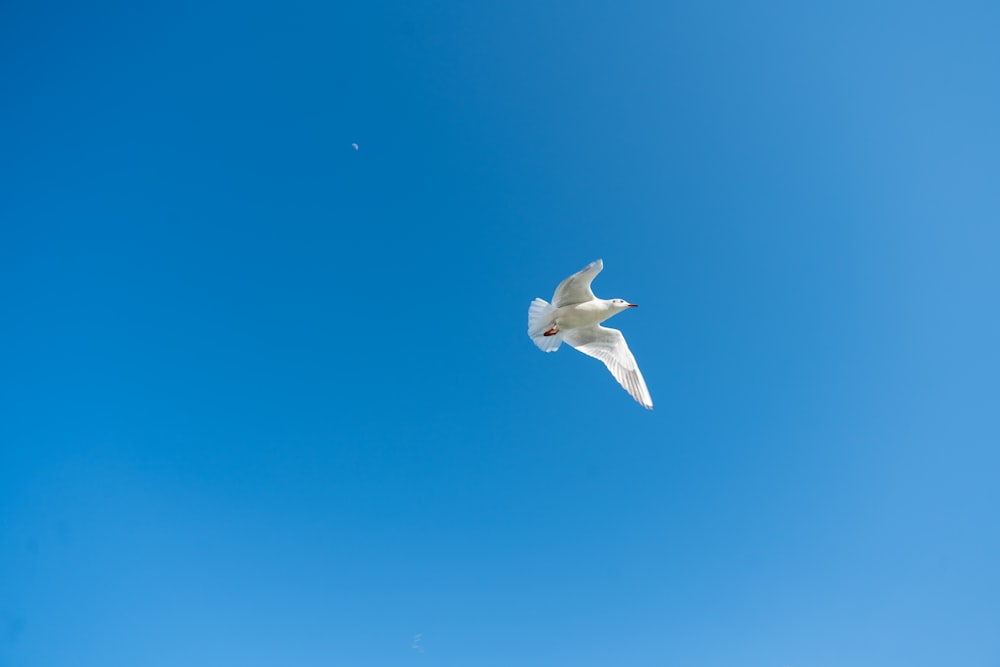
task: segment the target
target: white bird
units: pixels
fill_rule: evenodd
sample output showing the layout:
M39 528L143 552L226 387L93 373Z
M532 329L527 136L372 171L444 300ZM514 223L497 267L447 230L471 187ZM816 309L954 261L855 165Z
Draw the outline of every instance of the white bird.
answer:
M537 297L531 304L528 313L528 334L536 345L545 352L555 352L563 340L578 351L602 361L625 390L638 402L648 409L652 409L653 403L643 377L622 333L618 330L600 326L601 322L628 308L638 306L621 299L598 299L591 290L591 282L603 268L603 261L599 259L564 280L557 286L551 304Z
M354 149L354 150L358 151L359 149L359 147L357 143L353 143L351 144Z

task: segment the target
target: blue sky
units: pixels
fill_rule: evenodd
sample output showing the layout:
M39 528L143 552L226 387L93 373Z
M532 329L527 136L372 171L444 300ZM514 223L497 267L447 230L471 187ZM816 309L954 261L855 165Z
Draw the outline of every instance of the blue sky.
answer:
M191 3L6 3L0 12L0 284L4 298L0 388L0 665L554 666L669 665L784 667L995 665L1000 661L999 487L1000 303L1000 6L991 2L656 3L220 2ZM606 262L594 291L642 304L618 317L657 403L651 414L633 402L599 363L567 348L545 356L525 336L527 304L598 256Z

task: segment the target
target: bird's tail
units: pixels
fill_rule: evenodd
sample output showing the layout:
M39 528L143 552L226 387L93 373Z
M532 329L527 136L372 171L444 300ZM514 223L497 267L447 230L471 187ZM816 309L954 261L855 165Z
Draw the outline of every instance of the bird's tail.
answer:
M563 333L558 333L547 336L543 334L552 327L553 323L552 317L557 308L543 299L537 298L530 304L528 315L528 334L536 345L545 352L555 352L563 341Z

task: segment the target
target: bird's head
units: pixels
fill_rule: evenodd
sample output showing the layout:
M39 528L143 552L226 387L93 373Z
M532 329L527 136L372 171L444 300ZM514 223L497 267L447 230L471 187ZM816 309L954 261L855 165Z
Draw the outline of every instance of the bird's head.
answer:
M610 299L610 306L617 311L622 311L628 308L633 307L638 307L638 304L633 304L626 301L622 299Z

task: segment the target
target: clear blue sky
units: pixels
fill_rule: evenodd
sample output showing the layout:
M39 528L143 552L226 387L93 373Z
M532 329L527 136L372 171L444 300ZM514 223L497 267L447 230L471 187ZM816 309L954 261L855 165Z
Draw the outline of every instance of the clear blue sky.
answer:
M586 667L866 667L1000 664L1000 74L1000 6L995 2L355 2L74 3L12 1L0 8L0 407L0 666ZM657 408L643 411L597 362L569 349L545 356L525 335L528 302L599 256L606 262L595 291L642 304L617 318L645 374Z

